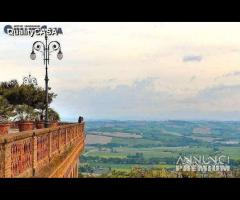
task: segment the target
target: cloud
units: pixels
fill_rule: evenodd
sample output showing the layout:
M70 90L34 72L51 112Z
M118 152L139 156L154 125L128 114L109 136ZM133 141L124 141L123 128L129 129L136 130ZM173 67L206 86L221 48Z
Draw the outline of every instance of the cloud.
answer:
M239 76L240 75L240 71L234 71L236 72L232 72L224 75L224 77L233 76Z
M127 85L123 84L119 85L114 88L105 87L101 88L89 87L74 92L70 90L65 90L60 93L58 97L53 104L54 108L55 108L61 112L63 116L72 116L76 118L78 114L79 115L83 115L89 118L100 118L109 119L113 118L118 119L147 119L160 117L164 116L167 117L168 109L171 110L172 105L168 104L171 102L171 98L167 92L161 92L152 90L151 86L155 83L156 78L149 77L142 80L137 80L131 85Z
M215 101L218 101L219 99L226 98L232 98L237 95L239 96L240 94L240 85L218 85L218 86L207 88L203 90L201 90L198 94L198 98L207 100L211 99Z
M199 91L196 95L190 98L186 98L180 101L183 108L185 106L185 110L195 111L195 112L200 114L204 113L208 114L209 117L212 117L216 119L227 120L237 119L238 118L236 117L240 115L240 107L238 106L240 97L240 85L216 85L218 86L209 87ZM225 117L228 116L227 118Z
M223 75L223 77L227 77L236 76L240 76L240 71L236 71L228 73L227 73Z
M201 55L187 55L183 57L183 62L201 62L203 58Z
M72 116L73 119L77 119L78 115L83 115L87 119L119 119L152 120L181 119L199 120L203 119L216 120L236 120L240 115L240 107L236 106L240 97L240 85L234 85L230 86L224 85L220 85L203 89L191 98L180 99L171 95L169 92L163 91L154 91L151 86L155 83L156 79L151 77L145 79L136 81L131 85L118 85L117 87L113 88L104 87L99 89L92 87L82 89L77 92L73 92L69 90L63 92L64 96L59 94L54 103L54 107L61 112L62 116Z
M223 75L215 77L214 80L215 81L216 81L223 78L227 78L236 77L240 76L240 71L232 71L234 72L224 73Z
M222 102L230 100L233 102L235 102L235 106L237 104L238 100L240 97L240 85L216 85L218 86L208 87L206 88L199 91L198 91L196 95L190 98L187 98L182 101L184 103L193 104L197 105L198 104L205 103L210 105L212 103L216 104L221 101ZM217 108L220 110L224 107L226 108L226 105L222 107ZM229 108L230 109L236 108L235 107L233 103L233 107Z
M176 119L216 119L214 120L236 119L240 114L240 110L235 107L240 97L240 85L220 85L212 87L208 87L199 91L195 96L189 97L179 96L175 94L177 92L171 90L159 91L154 90L154 84L158 83L159 79L158 77L146 77L148 78L135 80L131 85L120 84L113 88L107 87L107 86L99 88L93 87L86 87L77 91L67 89L59 93L58 97L53 104L55 108L61 112L62 116L72 116L73 119L77 119L78 115L82 115L86 117L86 119L131 119L142 120L151 119L155 120Z

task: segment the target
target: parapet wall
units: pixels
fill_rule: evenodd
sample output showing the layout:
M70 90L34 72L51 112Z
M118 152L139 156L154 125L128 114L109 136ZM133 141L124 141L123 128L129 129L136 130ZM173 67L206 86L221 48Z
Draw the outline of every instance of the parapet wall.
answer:
M84 122L78 123L64 125L54 128L48 128L30 131L21 132L2 136L0 136L0 178L29 177L76 177L77 175L78 158L81 152L84 148L85 141L84 126ZM65 161L69 159L69 163ZM61 170L56 170L60 168L61 166ZM67 163L64 166L63 163Z

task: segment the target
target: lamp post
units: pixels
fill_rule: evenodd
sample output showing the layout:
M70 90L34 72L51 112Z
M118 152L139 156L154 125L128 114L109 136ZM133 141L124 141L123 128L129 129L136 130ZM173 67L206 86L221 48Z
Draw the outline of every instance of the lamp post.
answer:
M28 85L32 85L37 86L38 84L37 83L37 79L36 78L31 76L31 74L29 74L28 77L24 77L23 80L23 84Z
M37 41L33 43L32 50L30 57L33 61L34 60L36 59L36 55L35 50L42 53L45 67L45 101L46 105L45 112L45 127L46 129L49 125L48 116L48 89L49 91L48 84L49 79L48 76L48 67L51 53L58 50L57 57L60 61L63 57L63 55L61 49L60 43L57 41L53 41L49 42L48 39L47 33L45 31L45 43L41 41Z

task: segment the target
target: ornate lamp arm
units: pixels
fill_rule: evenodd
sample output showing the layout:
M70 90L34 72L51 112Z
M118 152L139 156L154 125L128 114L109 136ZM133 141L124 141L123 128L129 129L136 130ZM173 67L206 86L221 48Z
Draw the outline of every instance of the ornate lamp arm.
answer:
M48 48L49 54L54 51L55 51L59 50L57 54L57 57L60 61L63 57L63 54L61 50L61 46L59 42L57 41L52 41L48 44ZM51 52L50 50L51 48Z
M37 41L33 43L32 47L32 51L30 55L30 57L33 61L34 60L36 59L36 55L34 51L35 50L41 52L42 52L42 53L44 57L44 65L45 63L46 57L45 53L46 51L46 47L43 42L39 41Z
M32 47L32 51L37 50L35 51L39 51L43 53L44 53L45 48L46 48L44 43L41 41L37 41L35 42L34 42ZM43 47L43 51L42 49Z
M61 52L61 46L59 42L57 41L51 41L48 45L49 53L53 52L54 51L60 50ZM52 49L50 52L50 47Z

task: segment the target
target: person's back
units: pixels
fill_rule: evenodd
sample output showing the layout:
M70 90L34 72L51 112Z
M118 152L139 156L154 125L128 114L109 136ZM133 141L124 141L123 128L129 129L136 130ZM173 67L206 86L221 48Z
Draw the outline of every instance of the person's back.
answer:
M83 117L81 116L79 116L78 123L81 123L83 121Z

